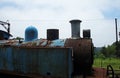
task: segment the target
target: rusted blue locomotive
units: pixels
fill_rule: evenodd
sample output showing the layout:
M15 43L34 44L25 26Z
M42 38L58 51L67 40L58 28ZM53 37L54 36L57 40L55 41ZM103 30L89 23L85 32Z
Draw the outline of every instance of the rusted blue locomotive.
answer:
M32 26L26 28L25 33L25 37L24 41L19 40L9 39L10 36L13 36L8 32L6 32L1 30L0 33L0 72L7 72L11 73L18 74L30 77L48 76L58 78L71 78L75 76L75 75L84 74L85 74L92 71L93 57L93 45L90 33L90 30L83 30L83 39L80 35L80 26L81 20L72 20L70 21L71 25L71 29L72 33L71 34L71 38L61 39L59 39L59 30L57 29L48 29L47 32L47 39L38 39L38 32L36 28Z

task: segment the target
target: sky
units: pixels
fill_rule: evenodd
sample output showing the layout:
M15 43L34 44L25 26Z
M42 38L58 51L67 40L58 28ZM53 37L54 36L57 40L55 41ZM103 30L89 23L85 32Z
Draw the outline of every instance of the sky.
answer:
M115 43L115 24L114 19L117 18L118 20L118 33L120 28L119 26L120 18L120 0L0 0L0 21L5 21L9 20L9 21L11 25L11 33L13 36L13 38L17 37L21 37L24 38L24 34L25 30L28 26L33 26L37 28L39 36L39 38L46 38L46 30L49 29L59 29L60 39L64 39L72 37L71 36L71 26L69 22L70 20L77 19L82 20L81 25L80 31L81 33L81 38L82 36L82 30L85 29L90 29L91 31L91 37L95 46L99 47L104 46L111 45L114 41ZM3 29L2 25L0 28L1 29Z

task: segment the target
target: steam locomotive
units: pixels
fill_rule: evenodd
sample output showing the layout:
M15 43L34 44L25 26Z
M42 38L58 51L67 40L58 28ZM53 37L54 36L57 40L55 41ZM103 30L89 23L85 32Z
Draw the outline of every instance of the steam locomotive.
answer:
M25 33L25 38L23 41L19 40L10 39L8 38L12 36L9 31L10 27L9 25L8 32L7 32L0 30L0 72L4 72L15 73L22 75L30 76L31 77L38 76L38 77L42 75L43 76L48 76L58 78L73 78L73 76L78 75L90 73L92 71L93 57L93 45L91 36L90 31L90 29L84 30L83 31L83 37L80 36L80 23L83 21L79 20L72 20L70 21L71 25L71 38L61 39L59 39L59 30L57 29L48 29L47 32L47 39L41 39L43 38L38 39L38 30L33 26L26 28ZM0 21L1 25L5 25L4 24L10 25L9 23L1 22Z

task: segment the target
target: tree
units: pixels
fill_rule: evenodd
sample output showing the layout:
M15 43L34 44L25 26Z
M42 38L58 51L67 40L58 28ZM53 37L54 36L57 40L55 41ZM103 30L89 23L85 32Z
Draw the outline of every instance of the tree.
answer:
M24 40L24 38L20 37L17 37L12 39L16 40Z
M115 53L116 52L115 49L115 45L108 45L107 47L103 46L105 47L102 47L101 52L105 57L115 57L116 56Z
M115 43L111 44L115 46L115 53L116 57L119 57L120 59L120 41L116 42L118 43L114 42Z
M108 56L107 52L106 51L106 47L105 46L103 47L102 48L100 52L106 57Z
M120 59L120 40L117 44L116 49L116 53L115 53L117 57L119 57Z
M107 57L115 57L116 56L115 53L116 51L115 50L116 46L112 45L108 45L106 49L107 55Z
M111 45L106 46L108 47L103 46L101 50L99 51L101 52L97 52L96 57L102 57L100 56L104 57L102 56L106 57L119 57L120 59L120 42L119 40L116 47L116 42L115 42ZM117 50L116 51L116 49L117 49ZM102 54L103 54L104 55L102 55Z

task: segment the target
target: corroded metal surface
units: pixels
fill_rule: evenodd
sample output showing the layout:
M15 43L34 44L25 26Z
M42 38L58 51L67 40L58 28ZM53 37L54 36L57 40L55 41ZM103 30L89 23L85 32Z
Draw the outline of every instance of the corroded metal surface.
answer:
M17 72L26 74L30 73L28 74L37 74L45 76L49 75L51 76L63 78L71 78L72 72L73 72L72 69L72 49L70 48L46 48L30 47L23 47L7 46L0 46L0 70L4 70Z
M22 41L24 42L20 43L19 40L0 40L0 44L1 46L8 45L12 46L16 46L20 47L18 46L25 47L64 47L64 46L66 39L62 39L52 40L53 41L44 39L39 39L37 40L29 42L31 41L29 41L25 42L27 41Z
M24 42L20 45L22 46L26 46L27 48L27 46L36 47L64 47L65 41L65 39L60 39L49 41L51 40L42 39L37 40L32 42Z
M92 44L92 40L90 39L85 39L79 38L81 39L67 39L65 43L65 47L72 47L73 49L73 54L74 62L73 60L74 66L74 72L77 73L84 73L84 71L88 70L86 71L91 70L93 62L93 55L92 46L93 48Z
M19 40L6 40L0 41L0 59L1 61L0 65L0 69L8 70L12 71L28 73L34 73L41 74L41 71L42 73L44 75L51 74L50 70L54 71L51 72L54 73L56 77L57 74L55 72L58 71L63 73L65 73L61 75L66 75L67 72L68 73L67 76L69 75L71 77L72 72L77 73L81 73L83 74L86 70L87 72L91 71L93 62L93 50L92 39L85 38L81 38L77 39L62 39L52 40L52 41L44 39L40 39L33 41L26 41L28 42L22 41L24 42L20 43ZM55 68L54 64L60 66ZM52 69L51 69L50 67L52 63L53 66ZM62 65L66 64L67 65L63 66ZM67 60L66 61L66 62L63 61ZM53 70L54 69L56 69L57 70ZM43 72L47 72L45 73L43 73ZM72 66L73 64L73 68ZM12 59L9 59L10 58ZM30 68L27 68L28 67ZM61 69L58 69L59 68ZM73 69L75 70L72 70ZM65 72L62 72L63 71Z
M8 45L12 46L13 45L18 46L19 45L19 41L17 40L12 39L10 40L0 40L0 46Z

